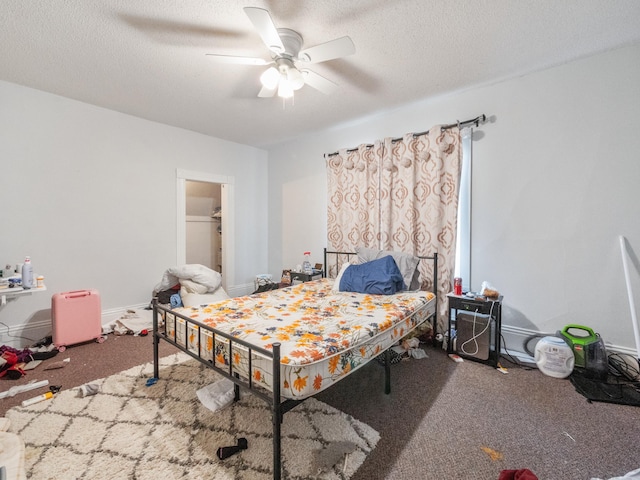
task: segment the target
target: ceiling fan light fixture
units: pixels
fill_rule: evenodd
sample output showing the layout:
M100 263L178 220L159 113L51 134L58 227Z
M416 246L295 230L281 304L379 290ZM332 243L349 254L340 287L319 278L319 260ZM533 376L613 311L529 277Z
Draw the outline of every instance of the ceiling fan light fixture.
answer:
M271 67L260 75L260 80L263 86L269 89L274 89L278 86L281 76L278 70L274 67Z
M287 79L283 77L278 84L278 88L277 95L282 98L291 98L294 94L294 90L291 85Z
M301 72L296 68L290 68L287 73L287 79L293 90L299 90L305 84L304 78Z

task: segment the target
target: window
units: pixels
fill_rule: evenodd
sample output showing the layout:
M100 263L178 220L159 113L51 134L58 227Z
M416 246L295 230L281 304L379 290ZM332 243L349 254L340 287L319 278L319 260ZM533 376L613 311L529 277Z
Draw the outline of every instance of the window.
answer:
M472 128L464 128L461 130L462 156L462 163L458 209L457 224L457 240L454 272L454 276L462 278L463 284L463 291L471 290L471 192L472 152Z

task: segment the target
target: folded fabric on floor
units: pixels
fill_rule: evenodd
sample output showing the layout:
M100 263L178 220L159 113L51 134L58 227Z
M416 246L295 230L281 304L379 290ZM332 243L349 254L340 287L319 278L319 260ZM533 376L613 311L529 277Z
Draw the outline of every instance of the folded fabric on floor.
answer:
M538 478L531 470L524 468L526 469L507 470L503 470L500 474L498 480L538 480Z
M144 330L151 330L153 326L152 310L139 309L141 310L129 310L116 320L108 324L103 326L103 333L114 333L117 335L126 335L131 334L138 335Z

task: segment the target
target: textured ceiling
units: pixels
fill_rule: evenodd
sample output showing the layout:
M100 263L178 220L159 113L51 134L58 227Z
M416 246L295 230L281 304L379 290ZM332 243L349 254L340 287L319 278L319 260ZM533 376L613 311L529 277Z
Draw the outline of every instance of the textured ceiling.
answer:
M335 0L134 0L0 0L0 79L155 121L254 146L265 147L318 130L419 100L528 73L617 47L640 42L640 0L363 0L357 1ZM329 97L307 86L296 92L293 103L276 98L258 98L259 76L266 67L215 63L204 54L213 53L269 58L269 53L243 10L244 6L268 8L276 25L299 31L307 48L348 34L356 45L355 55L315 65L311 69L340 85Z

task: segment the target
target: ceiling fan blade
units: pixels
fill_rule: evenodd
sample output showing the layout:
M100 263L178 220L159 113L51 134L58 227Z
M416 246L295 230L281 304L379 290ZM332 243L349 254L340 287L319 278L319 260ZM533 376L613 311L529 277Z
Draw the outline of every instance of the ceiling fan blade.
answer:
M204 54L213 60L217 62L233 64L254 65L260 65L258 66L267 65L273 62L259 58L226 55L214 54Z
M346 36L327 42L302 50L298 56L298 60L308 63L318 63L330 60L347 56L355 53L355 46L350 37Z
M263 86L259 93L258 92L258 97L265 98L273 97L277 91L277 87L273 88L273 89Z
M303 69L301 71L305 80L305 84L310 86L314 88L323 93L328 95L332 93L337 89L338 85L322 76L314 72L309 70Z
M276 53L282 53L285 49L276 27L268 11L264 9L253 7L244 7L244 11L251 21L268 49Z

